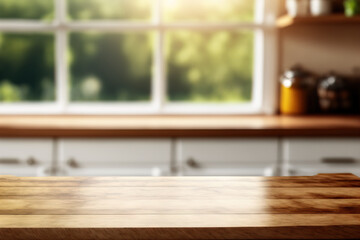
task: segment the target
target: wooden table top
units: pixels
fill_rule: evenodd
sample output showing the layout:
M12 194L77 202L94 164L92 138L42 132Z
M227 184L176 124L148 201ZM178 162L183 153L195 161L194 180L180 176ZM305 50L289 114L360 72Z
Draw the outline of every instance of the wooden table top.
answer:
M73 116L69 115L57 116L24 116L20 115L6 116L4 115L0 117L0 137L256 137L309 136L360 137L360 116L266 116L262 115L256 116L233 115L223 116L183 116L110 116Z
M120 239L177 240L196 239L201 240L224 239L360 239L360 178L350 174L323 174L311 177L163 177L159 178L141 177L67 177L20 178L11 176L0 176L0 239L65 239L69 240L80 239Z

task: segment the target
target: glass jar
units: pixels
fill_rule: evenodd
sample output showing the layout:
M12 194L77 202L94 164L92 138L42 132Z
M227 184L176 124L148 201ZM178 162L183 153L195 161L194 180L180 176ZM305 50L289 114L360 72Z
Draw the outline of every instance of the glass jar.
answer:
M332 9L332 2L329 0L310 0L310 7L311 15L314 16L318 16L327 15L331 13Z
M307 16L308 14L309 3L308 0L286 0L286 7L288 15L295 17Z
M281 78L280 104L280 112L283 114L291 114L296 115L303 114L307 113L308 109L309 89L309 83L308 81L309 75L299 67L295 67L285 72Z
M318 86L318 95L320 108L323 112L328 113L346 113L351 111L352 107L352 98L350 89L345 79L339 76L332 73L326 77L321 80Z

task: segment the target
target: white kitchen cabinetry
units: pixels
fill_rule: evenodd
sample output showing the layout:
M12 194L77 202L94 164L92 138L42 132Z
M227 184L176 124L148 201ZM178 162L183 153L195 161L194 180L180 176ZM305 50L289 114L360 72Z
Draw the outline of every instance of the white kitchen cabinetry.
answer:
M58 163L59 175L82 176L149 176L170 175L171 151L172 147L171 139L60 139L58 143L59 151L59 161Z
M315 175L319 173L352 173L360 176L360 139L358 138L310 138L289 138L282 141L283 162L284 160L283 169L283 174L285 175L302 176Z
M81 139L62 139L0 138L0 175L31 176L61 175L80 176L150 176L173 175L198 176L218 176L283 175L300 176L315 175L319 173L353 173L360 176L360 138L263 138L226 138L202 139L198 138L162 139L115 138Z
M44 176L52 174L51 170L53 157L53 143L52 139L31 139L9 138L0 138L0 175L28 176Z
M277 175L277 169L279 169L278 148L278 141L276 138L272 139L253 139L237 138L235 139L178 139L176 143L177 159L177 167L179 175L200 176L205 176L209 175L218 176L248 176Z

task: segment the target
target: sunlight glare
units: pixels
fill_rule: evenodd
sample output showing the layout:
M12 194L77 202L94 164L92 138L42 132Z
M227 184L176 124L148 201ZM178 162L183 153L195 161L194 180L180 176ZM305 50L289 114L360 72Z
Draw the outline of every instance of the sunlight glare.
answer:
M168 6L169 10L173 10L177 8L179 5L179 0L167 0L167 8Z

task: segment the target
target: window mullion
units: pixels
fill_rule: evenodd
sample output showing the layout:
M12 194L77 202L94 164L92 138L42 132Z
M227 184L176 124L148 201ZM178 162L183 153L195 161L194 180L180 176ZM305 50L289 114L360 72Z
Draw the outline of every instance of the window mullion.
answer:
M166 81L165 72L164 39L164 32L161 26L163 22L162 17L163 13L162 4L162 0L157 0L155 4L154 9L153 23L157 26L156 31L154 45L154 72L152 84L152 102L154 106L155 111L159 113L162 109L165 101L166 93Z
M64 26L66 23L66 17L67 13L66 0L55 0L55 20L57 24L56 33L56 41L55 45L56 49L56 94L57 98L56 99L59 106L61 112L64 113L66 110L69 100L68 94L69 92L68 80L67 57L67 49L68 45L67 40L67 31Z
M277 85L278 71L277 73L278 65L278 37L276 25L276 20L278 13L280 1L276 0L271 2L264 0L258 0L262 6L262 11L263 19L262 23L265 27L262 32L262 43L263 45L261 53L257 53L262 55L262 75L258 77L262 84L262 92L260 92L262 99L261 106L262 104L262 112L268 114L272 114L276 113L277 103ZM260 9L258 6L258 10Z

